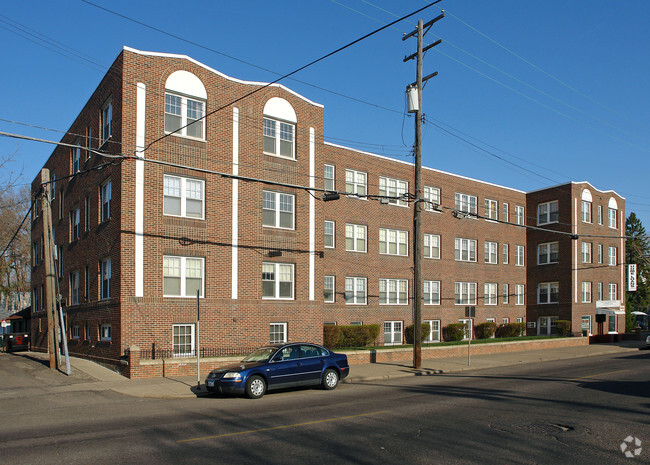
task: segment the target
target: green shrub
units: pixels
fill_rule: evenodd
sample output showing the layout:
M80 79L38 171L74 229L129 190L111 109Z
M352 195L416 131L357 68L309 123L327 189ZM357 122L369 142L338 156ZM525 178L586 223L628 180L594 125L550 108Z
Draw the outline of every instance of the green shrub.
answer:
M464 337L466 330L467 325L460 323L453 323L443 327L443 337L444 341L461 341Z
M570 335L571 333L571 321L565 320L557 320L556 323L557 323L557 327L558 335L562 337L566 337Z
M362 347L373 344L379 335L380 329L380 325L324 325L324 346L331 349L340 348Z
M410 325L405 328L404 336L405 334L405 339L407 344L413 344L414 340L413 334L414 330L414 325ZM426 339L430 332L430 323L422 323L421 326L421 343Z
M485 339L492 338L495 334L497 327L496 323L492 322L486 322L476 325L474 328L475 333L475 338L480 339Z
M525 330L525 323L507 323L498 326L495 333L497 338L506 338L517 337L522 336Z

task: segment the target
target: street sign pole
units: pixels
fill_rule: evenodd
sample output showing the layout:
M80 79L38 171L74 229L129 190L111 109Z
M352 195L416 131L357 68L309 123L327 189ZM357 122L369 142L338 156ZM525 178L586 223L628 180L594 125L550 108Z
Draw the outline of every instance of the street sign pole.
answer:
M200 352L199 331L200 309L199 305L200 299L200 289L197 289L196 318L196 343L197 365L197 389L201 390L200 381Z
M470 366L471 360L471 341L473 334L473 322L472 318L475 318L476 314L476 310L474 306L465 306L465 316L469 319L468 328L468 366Z

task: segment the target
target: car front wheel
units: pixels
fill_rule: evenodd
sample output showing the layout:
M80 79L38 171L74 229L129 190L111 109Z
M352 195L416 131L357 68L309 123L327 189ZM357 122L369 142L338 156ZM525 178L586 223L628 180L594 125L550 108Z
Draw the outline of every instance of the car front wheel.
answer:
M257 375L254 375L249 378L246 384L246 394L249 398L254 399L259 399L265 394L266 390L266 384L263 378Z
M327 390L331 390L336 388L338 384L339 380L338 374L335 370L331 369L327 369L323 374L322 387Z

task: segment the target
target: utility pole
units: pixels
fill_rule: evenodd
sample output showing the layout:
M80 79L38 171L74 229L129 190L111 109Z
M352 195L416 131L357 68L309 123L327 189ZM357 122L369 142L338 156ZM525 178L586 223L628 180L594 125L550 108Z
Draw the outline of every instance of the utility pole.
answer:
M50 174L49 170L45 168L41 170L41 183L42 189L41 193L43 224L43 260L45 272L45 282L44 303L47 315L48 329L48 348L50 360L49 365L51 369L57 369L60 361L58 348L59 336L59 318L56 308L56 272L54 256L54 246L52 234L52 215L49 180L50 182Z
M441 39L423 48L424 27L430 28L436 22L444 17L444 9L439 16L425 24L420 19L415 30L403 36L402 41L417 34L417 52L404 58L404 63L416 57L416 82L409 85L406 90L409 95L409 112L415 112L415 160L414 164L415 192L413 226L414 224L413 251L414 258L413 325L413 368L417 369L421 368L421 341L422 337L421 330L423 293L422 262L423 236L421 222L421 215L423 196L423 189L421 176L422 166L422 96L423 82L437 75L437 72L422 78L423 56L425 51L441 43ZM417 98L412 98L415 92Z

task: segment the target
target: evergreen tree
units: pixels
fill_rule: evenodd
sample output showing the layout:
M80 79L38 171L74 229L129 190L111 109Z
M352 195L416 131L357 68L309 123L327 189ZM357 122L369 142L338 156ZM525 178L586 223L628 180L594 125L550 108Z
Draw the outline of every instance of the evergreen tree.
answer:
M626 323L626 329L629 330L633 329L635 319L631 312L636 311L648 312L650 308L650 241L641 222L637 217L633 211L626 220L626 234L628 237L626 244L626 264L637 264L637 291L626 292L626 308L627 312Z

